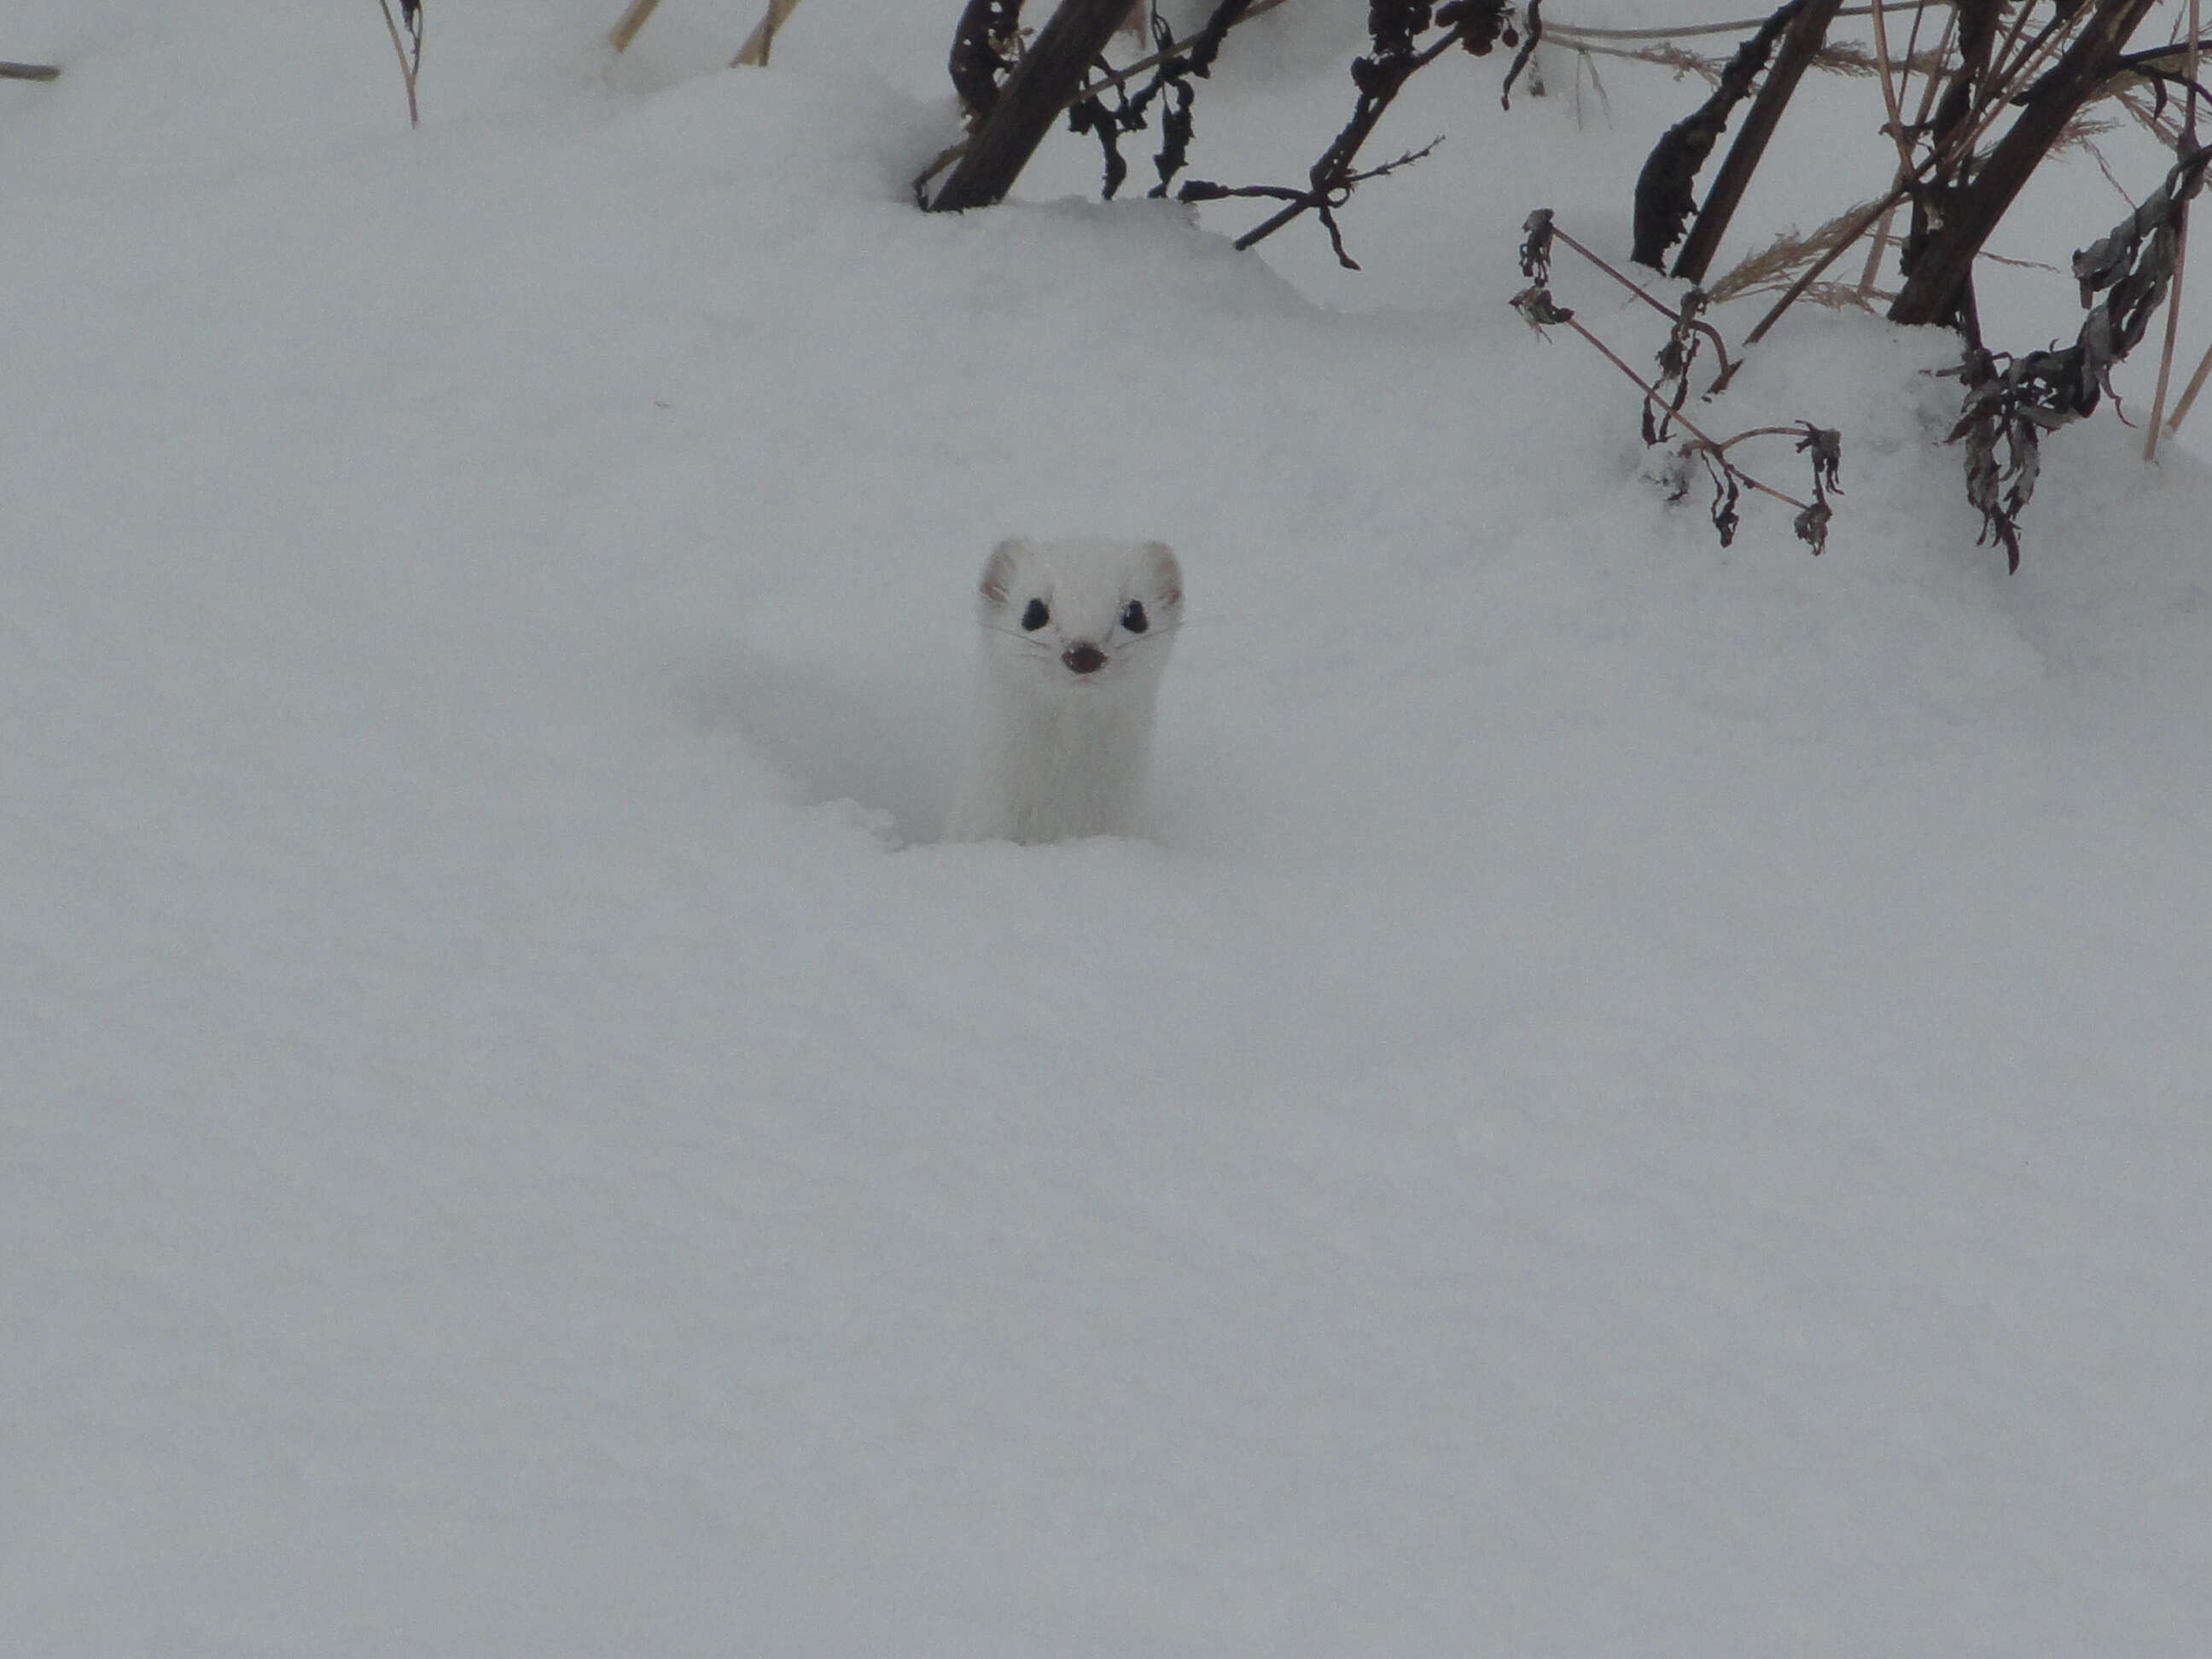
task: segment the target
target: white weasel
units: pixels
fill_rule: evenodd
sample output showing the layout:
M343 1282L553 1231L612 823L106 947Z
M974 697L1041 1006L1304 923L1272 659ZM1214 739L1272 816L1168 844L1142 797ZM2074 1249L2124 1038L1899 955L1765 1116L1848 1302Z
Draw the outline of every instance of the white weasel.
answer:
M1039 842L1128 832L1133 826L1148 758L1158 686L1182 612L1182 571L1172 550L1159 542L1008 539L994 548L979 581L980 661L974 742L969 773L947 818L946 840Z

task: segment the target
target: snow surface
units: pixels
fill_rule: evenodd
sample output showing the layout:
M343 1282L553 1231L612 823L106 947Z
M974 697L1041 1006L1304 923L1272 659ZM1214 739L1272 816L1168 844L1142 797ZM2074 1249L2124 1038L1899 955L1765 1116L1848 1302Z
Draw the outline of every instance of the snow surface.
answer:
M1337 272L1311 226L1237 254L1247 213L1073 200L1093 162L1061 137L1007 208L950 219L915 213L905 182L953 132L940 70L951 4L812 0L763 72L720 72L750 12L672 0L623 61L603 47L614 0L491 0L434 10L416 134L373 6L15 0L0 50L66 70L0 93L0 1649L33 1656L1103 1655L2182 1656L2212 1651L2212 598L2205 471L2105 419L2054 438L2015 578L1960 500L1943 337L1805 312L1753 359L1716 421L1821 420L1848 442L1832 550L1814 561L1756 503L1733 550L1641 477L1632 392L1578 342L1534 338L1503 304L1529 206L1618 253L1635 165L1695 88L1608 64L1609 122L1553 59L1553 96L1496 109L1497 60L1455 67L1379 143L1454 140L1346 212L1365 275ZM964 738L973 572L995 536L1162 535L1182 553L1194 614L1164 690L1156 838L1036 848L929 845ZM1296 6L1255 26L1200 107L1203 167L1233 179L1295 177L1344 115L1347 15ZM1797 168L1881 149L1852 99L1827 92L1834 128L1794 135ZM1657 338L1564 258L1559 295L1640 356ZM2115 198L2089 168L2063 210L2102 229ZM1589 22L1681 15L1587 0Z

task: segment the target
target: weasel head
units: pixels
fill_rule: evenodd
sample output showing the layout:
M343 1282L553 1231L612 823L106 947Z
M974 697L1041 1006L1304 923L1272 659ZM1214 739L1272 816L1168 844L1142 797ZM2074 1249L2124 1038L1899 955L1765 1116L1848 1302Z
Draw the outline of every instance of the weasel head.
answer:
M1089 539L1045 541L1010 538L1000 543L988 559L977 589L986 662L997 672L1017 676L1050 693L1074 697L1108 695L1110 688L1154 687L1182 616L1182 583L1178 561L1164 543Z

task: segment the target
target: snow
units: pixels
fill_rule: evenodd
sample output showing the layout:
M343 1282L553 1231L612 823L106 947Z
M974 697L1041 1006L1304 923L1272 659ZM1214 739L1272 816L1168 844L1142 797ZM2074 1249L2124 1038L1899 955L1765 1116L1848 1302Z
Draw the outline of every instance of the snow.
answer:
M18 0L0 51L66 65L53 85L0 84L0 1628L35 1655L1389 1654L2197 1655L2212 1643L2212 1116L2206 1080L2212 611L2204 468L2103 418L2053 438L2016 577L1960 499L1946 339L1818 312L1777 331L1712 418L1841 427L1846 490L1823 559L1757 502L1731 550L1641 476L1632 392L1577 340L1534 337L1504 304L1529 206L1619 253L1633 167L1686 88L1609 66L1610 126L1556 96L1496 110L1497 59L1461 67L1377 143L1453 141L1346 210L1358 276L1307 226L1238 255L1246 213L1076 200L1093 162L1062 136L1008 207L945 220L914 212L905 184L950 137L941 8L812 0L763 72L720 70L750 19L672 0L620 64L601 45L617 5L495 0L433 13L416 134L374 9ZM1041 848L931 844L965 743L974 570L1006 532L1164 537L1182 554L1194 613L1164 689L1155 836ZM1343 116L1340 18L1286 7L1200 104L1203 170L1235 179L1296 175ZM1657 337L1563 256L1559 297L1639 356ZM1747 459L1785 489L1803 464L1771 439ZM2111 217L2093 167L2067 210Z

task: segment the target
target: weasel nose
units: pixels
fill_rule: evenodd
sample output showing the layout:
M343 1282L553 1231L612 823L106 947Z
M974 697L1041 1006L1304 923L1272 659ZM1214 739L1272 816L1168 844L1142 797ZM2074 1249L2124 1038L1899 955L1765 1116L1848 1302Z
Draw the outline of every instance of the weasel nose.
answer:
M1073 646L1063 653L1062 661L1070 671L1079 675L1089 675L1097 671L1106 661L1105 654L1095 646L1085 642Z

